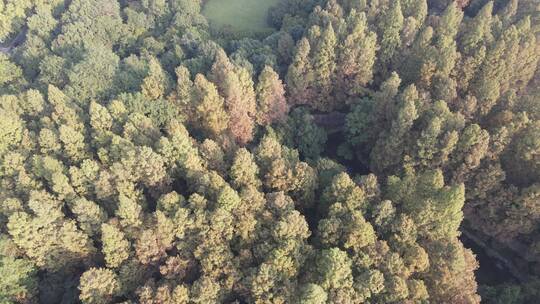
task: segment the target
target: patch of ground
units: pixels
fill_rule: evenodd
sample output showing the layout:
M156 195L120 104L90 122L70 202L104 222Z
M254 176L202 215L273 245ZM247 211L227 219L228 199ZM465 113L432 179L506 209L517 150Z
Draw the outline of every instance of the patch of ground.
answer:
M282 0L208 0L203 9L203 14L209 21L212 26L218 29L240 33L261 33L268 32L273 30L267 22L267 15L268 9Z

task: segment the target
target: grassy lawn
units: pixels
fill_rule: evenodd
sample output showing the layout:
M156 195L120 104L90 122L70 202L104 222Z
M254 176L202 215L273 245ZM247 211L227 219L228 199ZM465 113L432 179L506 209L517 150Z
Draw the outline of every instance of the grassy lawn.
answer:
M209 0L205 5L203 9L203 13L213 26L218 27L228 28L233 31L242 32L266 32L271 30L270 26L267 23L267 12L270 7L278 3L281 0Z

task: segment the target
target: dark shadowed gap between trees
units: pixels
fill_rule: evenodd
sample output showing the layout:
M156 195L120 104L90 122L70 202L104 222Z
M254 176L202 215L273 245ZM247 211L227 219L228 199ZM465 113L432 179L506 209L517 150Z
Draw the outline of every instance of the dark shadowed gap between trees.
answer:
M345 166L349 174L354 175L365 175L370 173L370 171L367 163L364 163L360 160L356 159L348 160L339 156L338 151L340 144L346 142L345 125L346 114L339 112L334 112L326 114L315 114L313 115L315 123L320 127L324 128L328 134L328 138L324 155L332 159L339 160L341 164Z
M505 265L505 264L487 253L487 248L482 246L473 239L471 234L463 233L460 238L466 248L471 249L476 256L476 258L479 264L479 268L475 271L477 282L481 285L488 285L492 286L507 283L518 283L519 281Z
M12 41L4 46L0 46L0 52L4 53L8 56L14 48L20 45L24 42L26 36L27 28L23 28Z

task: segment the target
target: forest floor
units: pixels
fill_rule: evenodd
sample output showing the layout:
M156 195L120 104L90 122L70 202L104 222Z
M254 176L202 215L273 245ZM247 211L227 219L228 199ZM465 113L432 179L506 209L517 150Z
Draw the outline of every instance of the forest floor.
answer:
M27 28L25 27L9 42L0 43L0 52L5 54L9 56L13 48L14 48L23 43L26 37Z
M272 30L267 21L267 15L268 9L282 0L208 0L203 9L203 15L209 20L211 24L217 27L226 28L238 32L267 32Z

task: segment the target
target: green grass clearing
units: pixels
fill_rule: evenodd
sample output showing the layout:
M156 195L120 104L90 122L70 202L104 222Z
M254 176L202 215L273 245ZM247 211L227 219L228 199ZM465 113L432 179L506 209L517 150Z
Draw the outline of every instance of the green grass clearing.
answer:
M273 29L267 24L267 15L268 9L282 0L208 0L203 9L203 15L209 20L210 24L218 29L229 29L235 32L244 33L249 32L256 33L272 31Z

